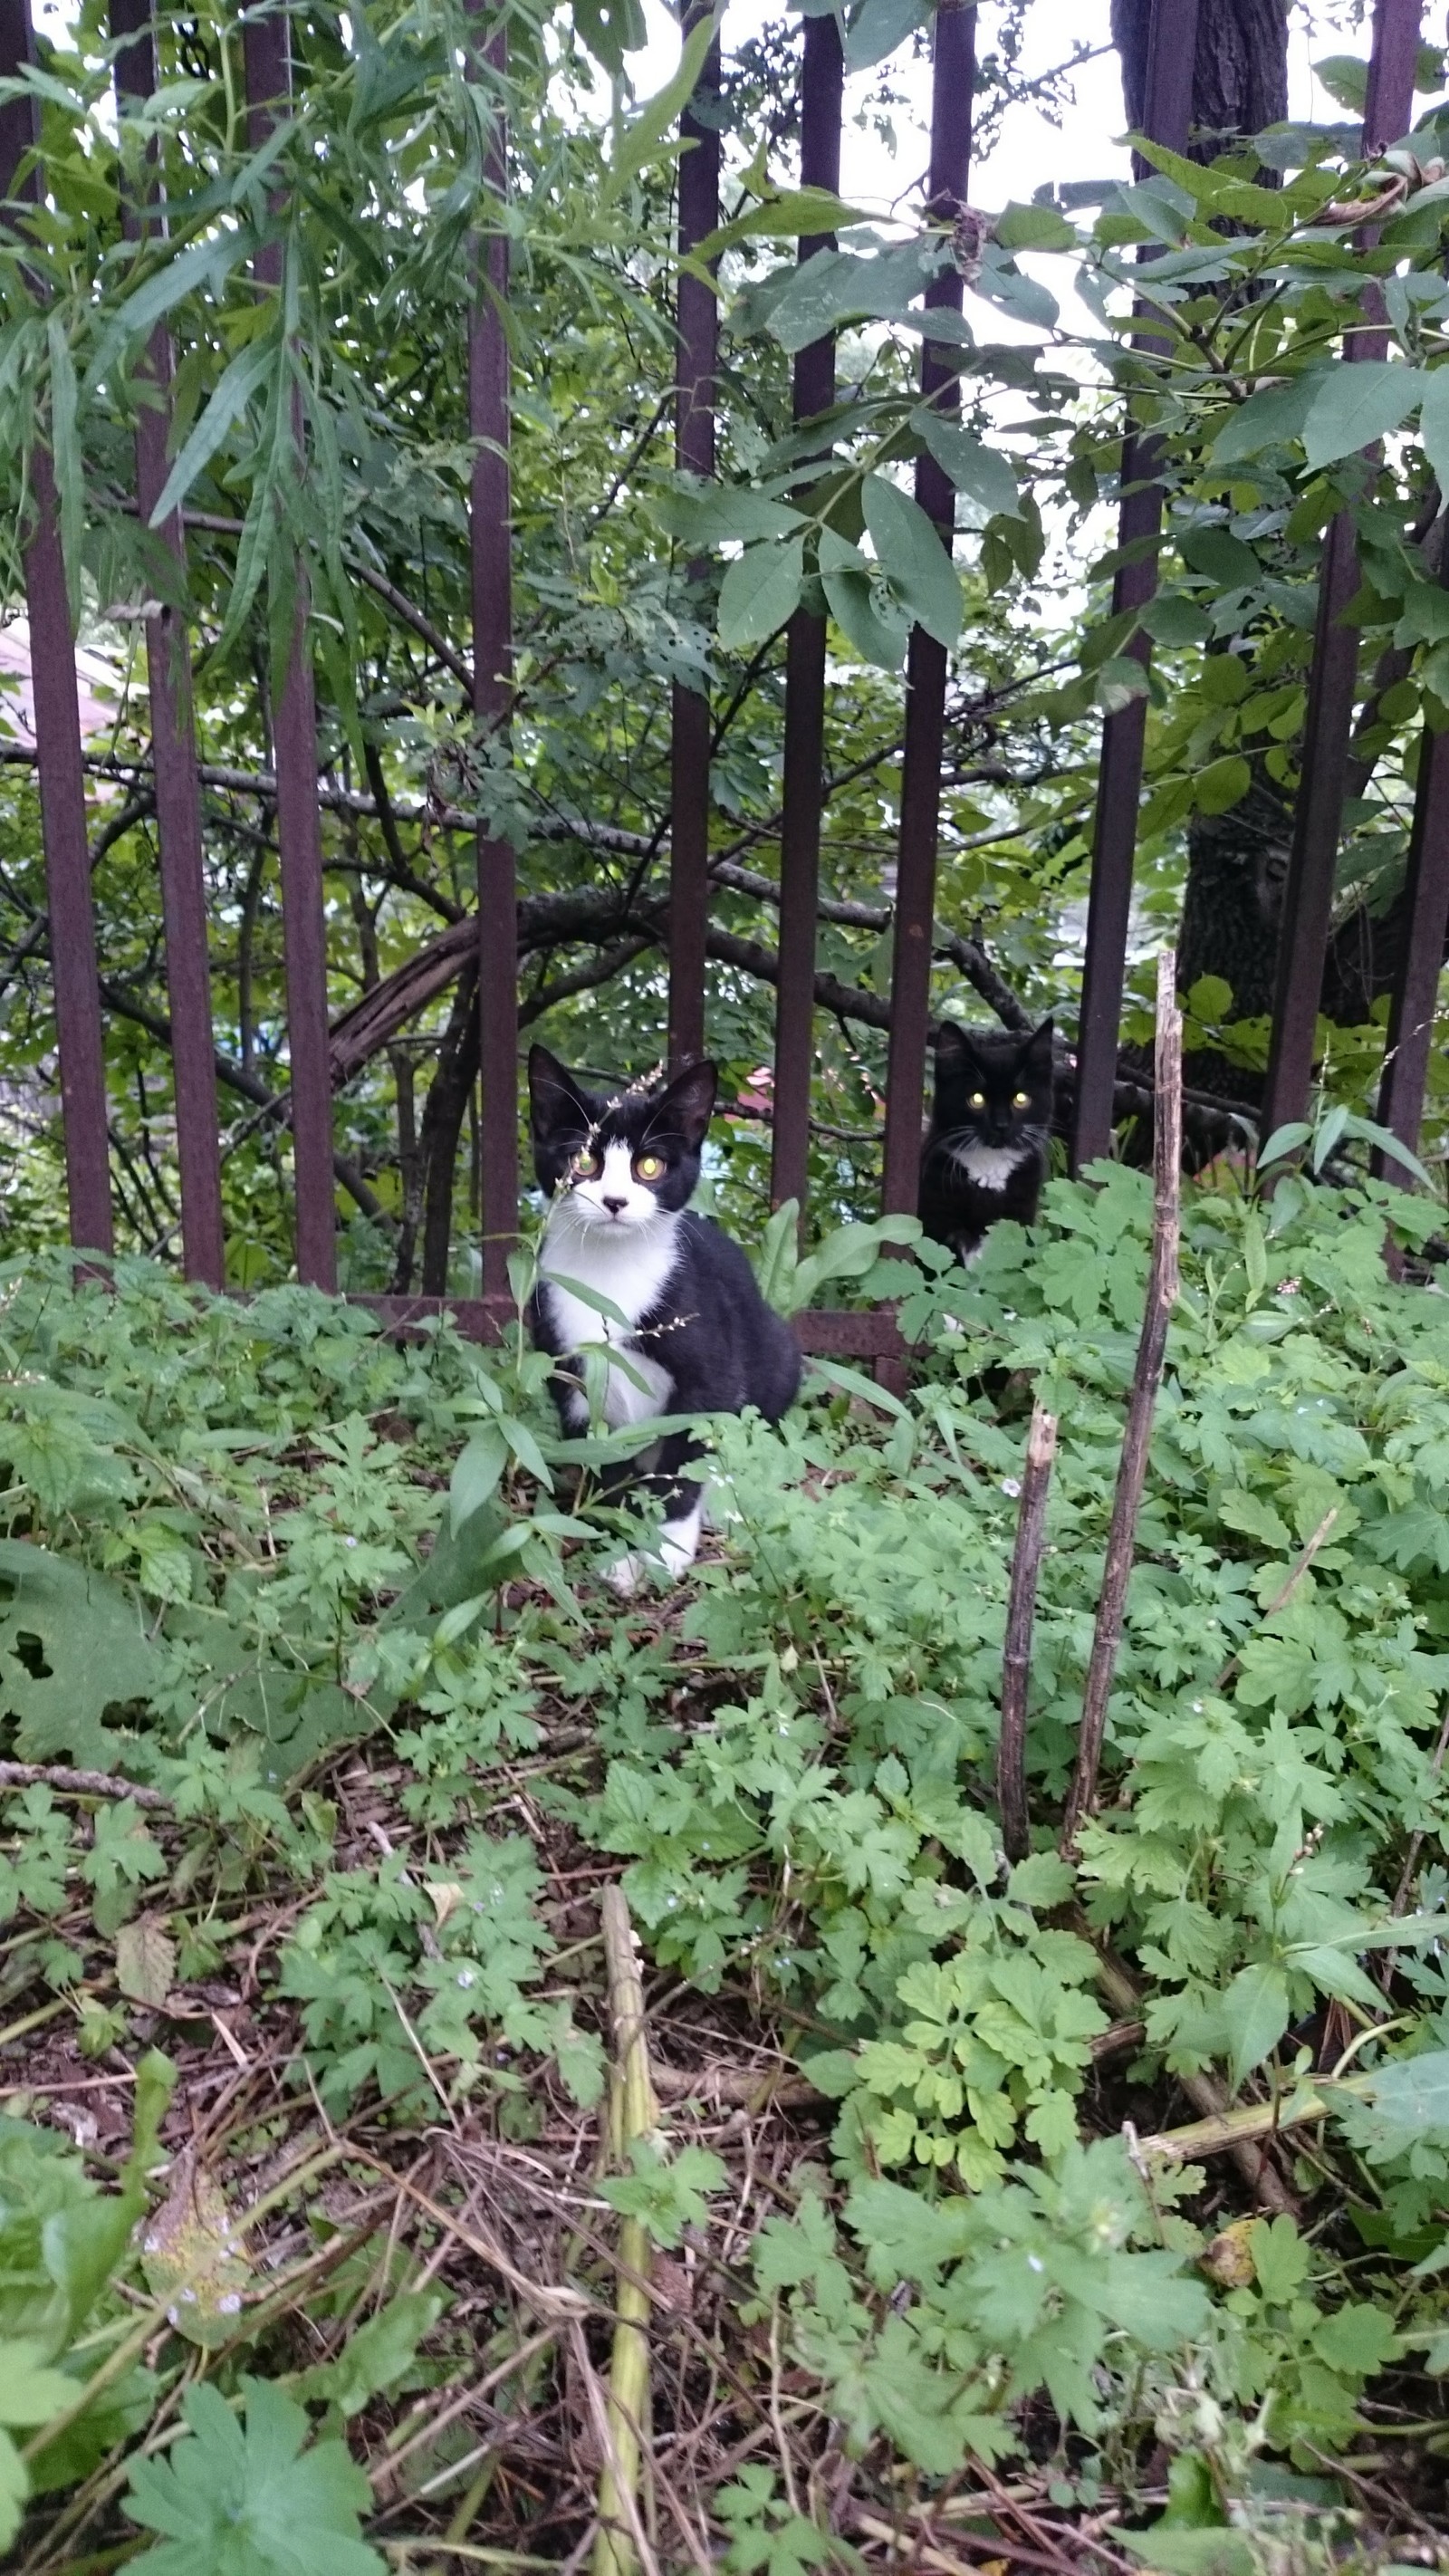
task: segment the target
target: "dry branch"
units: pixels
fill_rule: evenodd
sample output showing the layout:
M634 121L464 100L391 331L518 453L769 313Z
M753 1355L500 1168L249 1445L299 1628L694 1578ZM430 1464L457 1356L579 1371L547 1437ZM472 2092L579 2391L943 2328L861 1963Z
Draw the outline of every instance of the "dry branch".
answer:
M1034 1406L1027 1442L1011 1580L1004 1652L998 1768L998 1797L1005 1851L1012 1861L1023 1858L1029 1850L1029 1820L1025 1780L1026 1713L1038 1582L1045 1540L1045 1518L1057 1439L1057 1418L1038 1403Z
M1146 1303L1110 1525L1102 1588L1085 1692L1077 1759L1062 1828L1061 1849L1070 1858L1095 1797L1109 1701L1120 1642L1157 1394L1162 1374L1169 1321L1178 1291L1181 1142L1181 1016L1176 1003L1173 952L1163 950L1158 959L1156 1026L1155 1196L1151 1260Z
M600 2480L593 2576L630 2576L634 2561L631 2543L641 2539L637 2498L649 2401L650 2239L641 2219L625 2216L620 2227L617 2310L603 2431L604 2462ZM612 1884L602 1891L601 1909L614 2054L609 2103L610 2146L616 2167L625 2164L631 2142L650 2138L659 2128L645 2033L645 2001L627 1904L621 1889Z
M102 1772L57 1765L39 1765L6 1760L0 1762L0 1789L15 1789L44 1784L64 1794L133 1801L138 1807L170 1813L173 1801L159 1790Z

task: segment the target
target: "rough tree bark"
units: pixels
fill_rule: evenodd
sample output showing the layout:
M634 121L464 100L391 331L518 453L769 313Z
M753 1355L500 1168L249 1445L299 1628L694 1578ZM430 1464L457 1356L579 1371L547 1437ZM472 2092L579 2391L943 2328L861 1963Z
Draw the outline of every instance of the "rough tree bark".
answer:
M1194 816L1189 826L1189 864L1178 950L1179 985L1185 992L1204 974L1219 977L1231 986L1237 1017L1265 1016L1272 1008L1283 890L1293 829L1292 805L1260 768L1249 795L1224 816ZM1284 0L1202 0L1194 65L1192 158L1206 163L1240 135L1256 133L1287 116L1287 8ZM1403 943L1402 905L1395 899L1375 918L1360 907L1334 931L1325 967L1323 1010L1347 1026L1366 1020L1373 999L1391 988ZM1112 33L1120 56L1127 120L1140 123L1151 0L1112 0ZM1199 1053L1187 1067L1194 1084L1257 1096L1256 1077ZM1349 791L1361 793L1361 774Z

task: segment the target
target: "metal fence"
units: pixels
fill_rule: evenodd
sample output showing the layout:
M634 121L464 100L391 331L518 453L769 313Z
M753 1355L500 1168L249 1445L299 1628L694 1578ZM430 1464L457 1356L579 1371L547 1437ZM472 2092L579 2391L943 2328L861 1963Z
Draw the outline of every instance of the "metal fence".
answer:
M52 459L37 445L31 461L32 516L24 555L71 1239L101 1255L113 1242L107 1099L76 671ZM155 790L176 1097L185 1271L219 1288L225 1280L218 1110L209 983L200 793L185 620L169 608L146 620ZM274 733L299 1277L336 1288L333 1108L316 726L305 568L299 564L295 628ZM1269 1128L1306 1113L1358 677L1357 633L1341 614L1360 584L1351 516L1343 511L1326 536L1264 1112ZM788 632L772 1176L774 1203L805 1198L813 1042L826 672L825 622L802 607ZM914 1209L927 1059L947 653L918 626L908 646L884 1151L884 1210ZM1118 1098L1120 1029L1147 702L1139 695L1104 721L1071 1138L1076 1169L1109 1151ZM481 828L477 837L477 1018L481 1087L482 1298L447 1301L466 1331L485 1336L508 1305L505 1263L518 1215L518 949L514 850ZM510 703L510 500L507 240L495 233L480 248L468 347L474 712L484 726L507 729ZM1409 928L1392 1009L1379 1118L1407 1146L1416 1145L1449 907L1449 734L1426 734L1409 855ZM672 1064L702 1052L710 891L710 702L697 690L673 690L668 1029ZM929 209L948 221L969 201L976 7L942 0L935 18ZM716 302L700 278L682 274L677 305L676 461L706 478L715 464ZM1153 438L1129 434L1124 455L1114 612L1143 608L1152 597L1165 508ZM843 68L837 19L805 19L800 104L802 184L838 188ZM1364 132L1366 156L1409 130L1421 14L1418 0L1377 0ZM1187 143L1198 0L1153 0L1144 127L1179 152ZM281 8L242 19L250 140L255 148L290 110L289 21ZM679 246L690 251L719 224L720 146L706 109L683 118ZM157 400L138 414L135 501L148 521L166 480L172 355L166 329L155 330L146 362ZM146 98L158 84L150 0L110 0L117 93ZM44 179L30 99L0 103L0 199L41 201ZM808 1348L899 1362L890 1315L812 1313L801 1321ZM794 418L808 424L834 400L834 348L827 338L795 359ZM0 79L35 58L29 0L0 0ZM941 468L927 455L916 466L916 497L951 546L955 495ZM924 342L921 392L949 416L958 383L946 348ZM954 266L934 278L927 301L960 309L963 281ZM365 1301L399 1324L440 1301L409 1297ZM501 66L506 38L474 0L479 45ZM1385 343L1371 313L1346 353L1379 357ZM186 534L178 512L162 533L182 569ZM278 285L280 251L261 251L257 283ZM505 136L494 132L490 180L505 185ZM1127 649L1145 665L1152 645L1140 628ZM720 79L716 44L701 87ZM128 226L158 218L137 202Z

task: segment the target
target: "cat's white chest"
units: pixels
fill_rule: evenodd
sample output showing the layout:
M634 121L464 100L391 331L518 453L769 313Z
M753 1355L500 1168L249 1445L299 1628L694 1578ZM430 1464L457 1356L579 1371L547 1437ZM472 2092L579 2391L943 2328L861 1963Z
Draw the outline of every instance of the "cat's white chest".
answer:
M996 1147L974 1144L958 1148L955 1157L958 1165L979 1188L1002 1192L1027 1158L1020 1147Z
M667 1368L651 1352L631 1346L640 1319L660 1304L679 1257L674 1224L635 1228L584 1227L551 1221L545 1233L539 1289L555 1339L566 1356L609 1345L624 1351L628 1367L609 1366L604 1399L604 1418L610 1429L657 1417L666 1407L674 1383ZM606 1315L573 1292L570 1281L608 1299L625 1321ZM583 1397L577 1395L568 1406L581 1428L587 1417Z

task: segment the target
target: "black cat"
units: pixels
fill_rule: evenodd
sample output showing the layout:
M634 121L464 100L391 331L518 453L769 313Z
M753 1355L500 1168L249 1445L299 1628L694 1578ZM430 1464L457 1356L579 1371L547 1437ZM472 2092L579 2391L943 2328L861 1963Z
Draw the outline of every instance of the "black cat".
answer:
M1003 1031L981 1032L946 1023L937 1031L935 1103L923 1144L918 1211L926 1236L952 1249L964 1264L974 1260L990 1227L1004 1218L1027 1224L1034 1220L1047 1167L1053 1104L1053 1022L1050 1018L1026 1038Z
M790 1327L764 1303L744 1252L714 1223L689 1210L716 1095L717 1069L710 1061L692 1065L660 1091L620 1085L603 1093L590 1089L539 1044L529 1055L531 1119L537 1181L551 1199L530 1321L537 1344L560 1360L553 1391L565 1430L580 1431L589 1421L582 1353L611 1346L627 1365L605 1363L603 1414L610 1428L654 1418L756 1409L774 1424L797 1394L802 1361ZM641 1487L662 1499L665 1518L658 1552L668 1572L678 1575L696 1555L704 1509L702 1482L682 1472L703 1454L689 1432L667 1434ZM645 1567L633 1553L609 1571L617 1590L633 1591ZM625 1320L620 1323L572 1292L578 1286L606 1298Z

